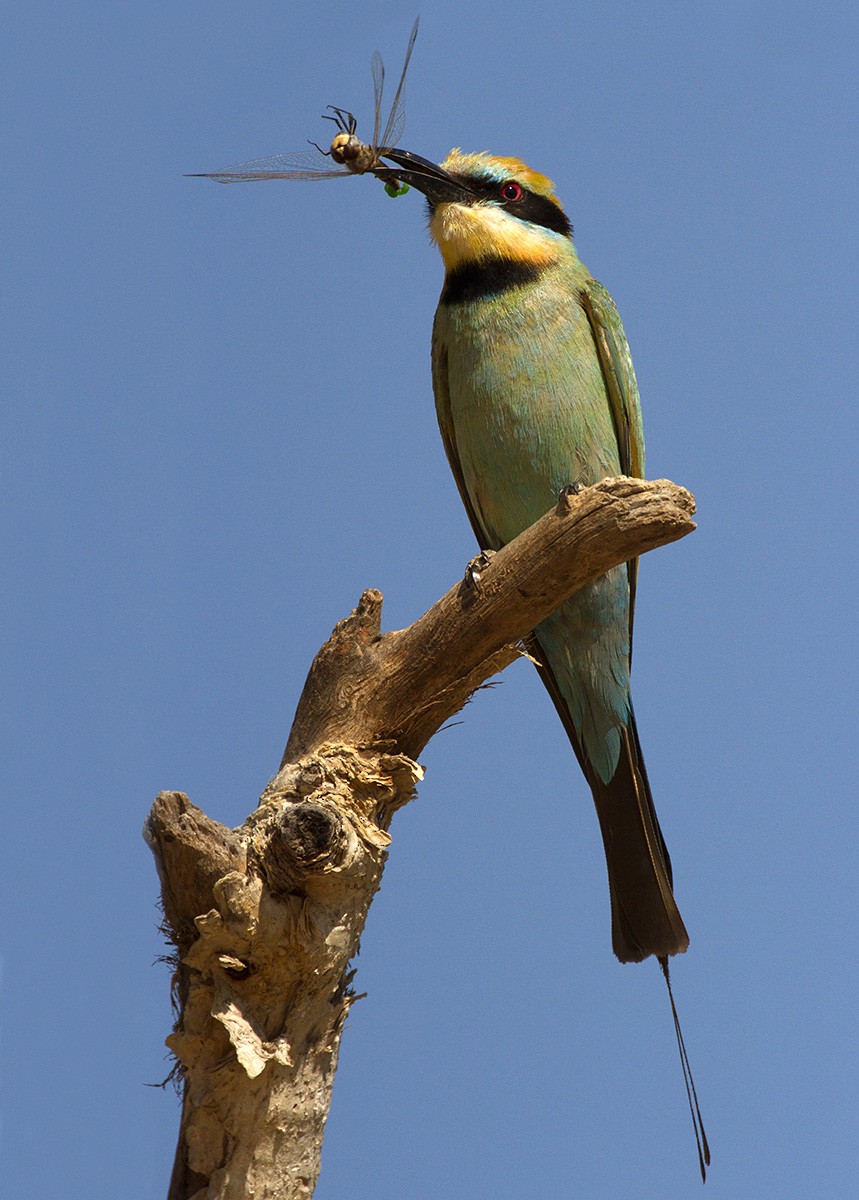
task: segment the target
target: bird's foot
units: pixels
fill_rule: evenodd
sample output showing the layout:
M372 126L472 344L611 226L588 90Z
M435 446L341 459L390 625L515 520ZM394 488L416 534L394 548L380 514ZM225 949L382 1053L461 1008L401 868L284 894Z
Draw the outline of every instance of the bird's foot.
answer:
M563 486L558 493L558 504L561 509L568 509L573 498L581 493L584 489L586 485L579 481L574 481Z
M467 588L479 594L482 590L481 579L481 573L488 566L497 551L489 549L481 552L468 563L464 575L464 583Z

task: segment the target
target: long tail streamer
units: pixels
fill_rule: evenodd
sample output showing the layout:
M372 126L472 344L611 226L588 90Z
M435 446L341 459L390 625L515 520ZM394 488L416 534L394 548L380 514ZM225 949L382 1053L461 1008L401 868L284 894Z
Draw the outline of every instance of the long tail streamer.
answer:
M706 1169L710 1164L710 1151L702 1119L694 1082L677 1010L674 999L667 957L663 956L658 958L667 986L682 1069L695 1136L702 1182L706 1182Z

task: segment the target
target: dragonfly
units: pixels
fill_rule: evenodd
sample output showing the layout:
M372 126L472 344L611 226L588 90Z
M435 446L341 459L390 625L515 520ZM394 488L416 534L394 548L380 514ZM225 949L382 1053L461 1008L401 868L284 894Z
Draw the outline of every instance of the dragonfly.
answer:
M419 17L412 27L403 65L388 117L383 128L381 123L385 70L382 58L378 51L372 55L371 66L374 94L374 124L372 142L368 145L357 136L357 120L350 111L331 105L323 118L334 122L338 129L327 151L311 140L315 150L270 156L235 165L213 173L196 173L188 177L209 178L221 183L247 182L276 179L297 180L335 179L371 173L384 182L386 190L390 196L403 195L409 188L397 178L397 172L382 161L390 151L394 150L405 126L405 79L419 27ZM334 165L330 167L320 162L320 155L331 160Z

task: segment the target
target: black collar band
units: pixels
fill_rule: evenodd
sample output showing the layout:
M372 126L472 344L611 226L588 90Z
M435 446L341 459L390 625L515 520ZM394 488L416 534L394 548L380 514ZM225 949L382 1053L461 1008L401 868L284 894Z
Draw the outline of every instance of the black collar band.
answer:
M440 299L440 305L454 305L489 298L536 281L540 276L544 268L537 264L498 257L462 264L447 274Z

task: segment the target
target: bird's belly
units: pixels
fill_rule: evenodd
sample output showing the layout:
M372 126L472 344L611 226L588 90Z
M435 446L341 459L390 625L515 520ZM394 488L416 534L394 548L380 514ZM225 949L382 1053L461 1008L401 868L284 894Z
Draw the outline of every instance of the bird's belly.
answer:
M445 350L450 430L465 492L486 546L496 549L511 540L555 505L559 490L569 483L590 483L621 472L617 436L590 325L582 308L571 298L560 304L510 307L489 302L440 313L435 331ZM629 668L629 587L626 567L617 567L572 596L536 629L540 652L555 679L588 758L604 782L614 776L620 749L620 731L628 720Z
M617 443L602 373L587 318L576 304L550 318L532 311L494 312L488 304L474 312L453 314L446 338L450 415L463 482L483 529L496 547L512 539L552 507L561 488L570 483L591 483L621 471Z

